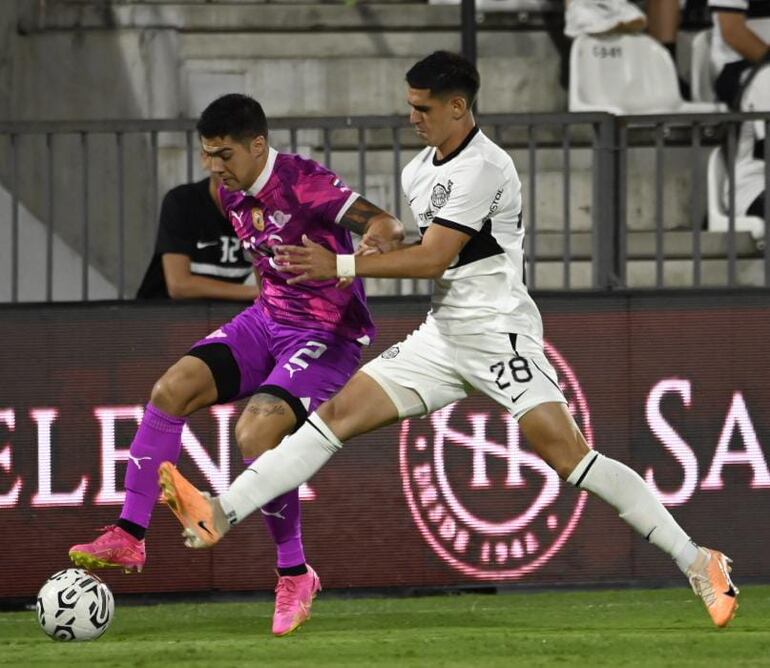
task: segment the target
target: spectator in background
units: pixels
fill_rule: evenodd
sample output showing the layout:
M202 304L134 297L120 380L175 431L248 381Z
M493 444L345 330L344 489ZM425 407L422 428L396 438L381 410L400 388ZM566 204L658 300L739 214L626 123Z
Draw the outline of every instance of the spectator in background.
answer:
M677 37L681 20L682 7L679 0L646 0L646 17L636 4L628 0L565 0L565 34L573 39L581 34L595 35L624 33L628 34L639 33L647 29L648 34L662 44L669 52L676 66ZM691 99L689 84L678 76L680 91L684 99Z
M676 49L677 37L681 20L681 9L679 0L647 0L646 8L647 26L648 33L665 47L671 54L676 63Z
M712 69L716 73L715 90L718 99L736 111L770 111L770 2L766 0L709 0L714 26L711 51ZM741 124L735 158L735 214L764 217L765 177L764 149L765 133L764 121L745 121ZM723 196L727 209L728 203L727 185Z
M750 104L759 109L756 105L761 103L760 99L748 100L748 86L750 77L752 89L764 85L767 92L767 66L770 61L770 3L766 0L708 0L714 26L711 49L712 68L716 75L715 90L718 99L734 110L746 110L744 107ZM746 105L741 105L739 98L746 89L745 99Z
M245 256L236 232L226 217L218 196L218 190L221 184L218 177L214 174L198 182L178 186L170 190L163 199L155 251L137 294L137 299L184 299L197 298L239 301L252 301L259 296L259 285L243 283L253 274L251 261Z
M591 35L596 35L616 33L635 33L644 30L647 22L644 15L637 6L628 0L565 0L565 34L571 38L586 34Z
M735 216L755 216L764 219L765 181L764 140L764 120L743 122L740 127L735 157ZM725 210L729 211L729 181L726 178L722 195Z

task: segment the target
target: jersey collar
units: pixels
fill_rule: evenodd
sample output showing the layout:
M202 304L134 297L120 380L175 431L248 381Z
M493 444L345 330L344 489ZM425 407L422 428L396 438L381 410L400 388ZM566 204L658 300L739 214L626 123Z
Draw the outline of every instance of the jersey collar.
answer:
M437 159L435 149L433 156L433 166L439 166L445 164L451 160L467 147L474 137L478 134L480 130L478 126L474 126L474 127L459 146L453 151L442 159Z
M268 158L264 168L255 182L245 191L250 195L254 197L258 196L272 175L278 151L272 147L269 147L268 152Z

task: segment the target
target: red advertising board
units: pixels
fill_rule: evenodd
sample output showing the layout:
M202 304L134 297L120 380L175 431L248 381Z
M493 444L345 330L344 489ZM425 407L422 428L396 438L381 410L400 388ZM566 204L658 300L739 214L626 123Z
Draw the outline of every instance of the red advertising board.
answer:
M328 588L547 585L594 583L658 583L678 577L675 565L628 529L611 508L565 484L529 450L511 417L488 399L475 396L423 419L410 420L351 441L302 491L306 552ZM628 464L643 476L696 541L724 550L735 559L736 578L770 579L770 559L762 547L770 525L770 475L766 442L770 437L770 364L766 351L770 333L770 314L765 293L541 297L548 354L559 374L572 411L593 447ZM0 312L0 327L5 345L0 366L0 520L5 548L0 552L0 598L31 597L50 573L68 565L67 547L90 539L119 514L128 448L154 380L190 346L234 314L234 307L199 304L89 304L5 307ZM148 538L148 563L141 577L110 573L106 579L117 593L268 589L274 587L274 547L258 513L242 524L211 552L185 549L170 511L158 504ZM226 405L205 410L191 418L183 438L182 469L200 486L220 493L243 467L232 434L240 406ZM401 300L373 303L379 334L366 359L403 337L425 317L426 302Z

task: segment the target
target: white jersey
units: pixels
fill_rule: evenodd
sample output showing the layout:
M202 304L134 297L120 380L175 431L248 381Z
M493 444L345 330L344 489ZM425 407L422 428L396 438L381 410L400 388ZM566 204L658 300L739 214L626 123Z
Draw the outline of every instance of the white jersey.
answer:
M402 186L422 236L430 225L437 224L465 232L472 237L441 277L435 281L430 315L441 333L452 335L498 332L524 334L541 343L543 335L541 316L525 285L524 240L521 200L521 185L512 158L476 127L460 147L442 160L437 160L435 147L425 148L402 171Z
M744 215L755 200L765 189L765 173L764 150L765 128L764 120L760 119L756 121L744 121L740 126L737 145L735 168L735 215ZM770 110L770 64L766 64L754 77L743 93L741 100L741 111L757 111ZM726 211L729 205L729 180L725 179L723 190L723 201Z
M742 55L733 49L726 41L721 33L721 27L716 15L720 12L736 12L745 14L747 18L747 24L750 29L766 42L770 41L770 0L708 0L708 7L712 14L714 28L711 44L711 59L713 71L717 76L725 65L745 59Z

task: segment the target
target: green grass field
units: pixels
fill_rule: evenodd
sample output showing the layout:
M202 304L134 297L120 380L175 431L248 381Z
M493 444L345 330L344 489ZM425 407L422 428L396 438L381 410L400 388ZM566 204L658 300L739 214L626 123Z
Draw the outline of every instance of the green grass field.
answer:
M322 667L331 666L418 666L423 667L600 665L605 666L770 666L770 586L743 587L740 611L729 630L714 629L701 604L688 589L521 593L382 599L347 599L321 595L314 607L314 619L292 636L276 639L270 633L271 602L168 604L149 606L119 606L112 626L101 639L88 643L60 643L49 640L39 629L33 612L0 613L0 665L27 666L284 666Z

